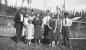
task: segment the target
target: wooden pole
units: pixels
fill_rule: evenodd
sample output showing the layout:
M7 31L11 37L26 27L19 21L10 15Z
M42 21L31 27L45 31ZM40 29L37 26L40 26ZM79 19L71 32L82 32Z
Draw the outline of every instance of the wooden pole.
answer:
M65 1L67 0L64 0L64 12L65 10Z
M2 1L3 0L0 0L0 5Z
M5 5L7 5L7 0L5 0Z
M44 0L44 11L46 8L46 0Z
M16 1L15 8L17 5L17 0Z

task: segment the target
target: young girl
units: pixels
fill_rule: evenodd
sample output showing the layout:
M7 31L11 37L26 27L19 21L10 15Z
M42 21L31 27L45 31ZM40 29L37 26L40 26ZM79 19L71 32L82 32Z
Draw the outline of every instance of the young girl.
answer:
M34 25L32 23L33 19L27 14L26 13L26 18L24 18L24 26L23 33L26 37L26 40L25 40L28 46L29 45L31 44L31 39L35 38L34 37Z
M26 36L27 44L30 45L31 43L31 39L34 39L34 25L32 24L32 20L28 20L28 24L29 23L26 27Z

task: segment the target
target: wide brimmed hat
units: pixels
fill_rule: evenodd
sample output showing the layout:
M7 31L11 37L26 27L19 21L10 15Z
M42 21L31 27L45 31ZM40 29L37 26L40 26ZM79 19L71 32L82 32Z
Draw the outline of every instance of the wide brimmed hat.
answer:
M65 10L64 15L68 16L70 14L66 11Z
M46 12L51 12L48 10L46 10Z

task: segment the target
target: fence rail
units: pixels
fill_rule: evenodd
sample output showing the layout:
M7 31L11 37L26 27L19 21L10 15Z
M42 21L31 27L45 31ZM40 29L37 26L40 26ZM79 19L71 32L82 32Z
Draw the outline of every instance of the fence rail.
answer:
M14 27L14 22L15 24L14 20L14 16L10 16L0 15L0 36L14 36L16 33L16 31Z
M16 16L10 16L4 15L0 15L0 17L5 17L10 18L14 18Z

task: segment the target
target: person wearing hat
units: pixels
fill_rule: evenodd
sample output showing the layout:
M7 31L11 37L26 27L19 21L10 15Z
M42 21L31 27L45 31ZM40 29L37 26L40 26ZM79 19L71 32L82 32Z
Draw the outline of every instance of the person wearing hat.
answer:
M64 12L64 17L62 17L61 24L61 28L62 40L62 45L69 48L72 46L70 46L69 37L69 28L72 24L72 20L67 16L69 15L68 12Z
M21 39L21 37L23 26L24 15L23 14L24 10L21 8L18 13L17 12L14 19L15 23L16 33L17 39L17 43L19 43Z

